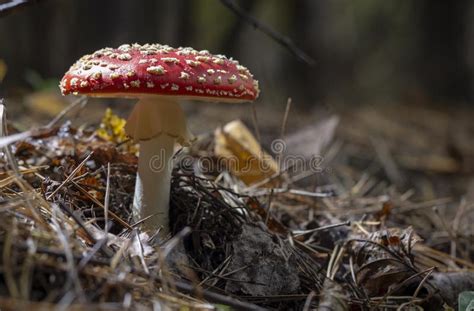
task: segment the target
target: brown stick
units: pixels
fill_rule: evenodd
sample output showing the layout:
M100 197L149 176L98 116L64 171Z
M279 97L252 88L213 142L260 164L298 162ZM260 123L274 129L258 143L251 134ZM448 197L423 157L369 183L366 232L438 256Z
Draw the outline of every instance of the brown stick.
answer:
M290 38L283 35L275 31L265 24L262 23L257 19L246 12L232 0L220 0L222 4L230 10L236 15L241 18L256 29L260 30L262 32L284 47L288 50L295 56L302 61L306 63L311 66L315 66L316 62L313 58L300 49L295 44Z

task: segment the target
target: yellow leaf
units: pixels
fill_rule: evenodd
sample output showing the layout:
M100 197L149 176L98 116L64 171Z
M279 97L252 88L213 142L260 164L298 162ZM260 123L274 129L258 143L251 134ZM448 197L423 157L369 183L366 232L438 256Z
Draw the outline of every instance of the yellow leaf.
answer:
M97 135L105 140L115 143L121 143L127 140L127 136L124 129L126 122L126 120L113 113L111 109L107 108L101 122L100 127L96 132Z
M222 128L218 128L215 132L215 153L224 163L228 170L241 179L245 184L250 185L261 181L276 174L279 170L278 163L267 153L263 149L247 127L240 121L240 120L236 120L229 123Z
M99 127L95 132L97 136L107 141L111 142L115 144L120 145L119 149L121 149L129 153L137 155L138 149L138 145L131 141L125 131L126 120L113 113L113 111L109 108L107 108L103 117L101 123Z

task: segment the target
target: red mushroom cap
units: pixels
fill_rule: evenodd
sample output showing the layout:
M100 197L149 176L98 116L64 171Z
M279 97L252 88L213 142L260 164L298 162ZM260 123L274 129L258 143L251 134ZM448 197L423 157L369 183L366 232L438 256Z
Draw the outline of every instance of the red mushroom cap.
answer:
M119 96L136 97L147 95L179 96L195 99L205 98L209 100L235 102L254 101L258 96L259 92L258 83L248 69L237 62L222 55L213 55L206 51L197 51L191 48L174 48L164 45L157 44L133 45L125 44L116 49L105 48L84 56L77 61L62 78L60 85L63 96L72 93L92 96L115 97Z

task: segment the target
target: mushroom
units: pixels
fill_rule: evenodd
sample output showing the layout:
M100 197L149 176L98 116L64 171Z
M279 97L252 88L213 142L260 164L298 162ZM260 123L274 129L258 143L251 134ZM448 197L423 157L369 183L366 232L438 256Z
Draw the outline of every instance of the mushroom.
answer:
M192 136L187 128L185 115L178 102L183 99L237 103L256 100L259 93L258 83L253 77L249 70L237 62L222 55L212 55L207 50L198 51L191 48L173 48L166 45L154 44L124 44L117 48L105 48L84 56L77 61L62 78L60 85L63 96L71 93L97 97L139 98L129 117L125 129L128 135L135 141L140 143L137 177L133 205L133 213L136 220L143 219L145 228L156 230L161 226L161 236L169 233L169 201L173 150L176 142L185 146L191 144Z

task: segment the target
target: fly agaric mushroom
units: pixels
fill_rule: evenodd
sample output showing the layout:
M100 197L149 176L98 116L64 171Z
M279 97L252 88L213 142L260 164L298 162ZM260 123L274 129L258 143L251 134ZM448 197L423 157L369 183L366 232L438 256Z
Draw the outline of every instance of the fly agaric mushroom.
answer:
M134 217L147 219L144 224L146 229L156 229L161 226L163 236L169 232L169 201L173 151L175 142L185 145L190 144L191 136L187 128L185 115L179 104L179 100L186 99L238 103L256 100L259 93L258 83L246 67L242 66L236 61L221 55L212 55L207 50L198 51L191 48L173 48L166 45L154 44L125 44L116 49L105 48L84 56L77 61L62 78L60 85L63 96L71 93L97 97L109 97L138 98L125 128L128 135L141 144L133 206Z

